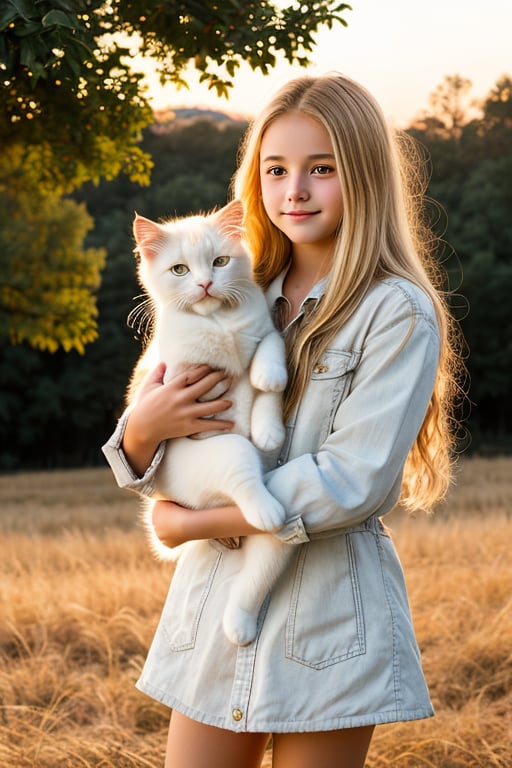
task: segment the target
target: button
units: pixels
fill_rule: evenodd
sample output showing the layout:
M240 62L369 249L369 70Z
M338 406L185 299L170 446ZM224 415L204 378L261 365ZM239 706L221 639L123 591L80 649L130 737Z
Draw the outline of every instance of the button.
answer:
M232 716L235 721L238 722L243 718L243 713L240 709L236 708L234 708L232 712Z
M328 372L329 368L327 364L318 364L314 366L313 372L316 374L322 374Z

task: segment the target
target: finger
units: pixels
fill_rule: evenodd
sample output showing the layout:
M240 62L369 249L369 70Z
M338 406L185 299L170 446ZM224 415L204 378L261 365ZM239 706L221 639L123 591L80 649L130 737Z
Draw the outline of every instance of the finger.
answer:
M232 402L229 400L220 400L206 401L198 403L194 403L192 413L194 418L209 418L217 414L227 410L232 406Z
M146 375L145 384L162 384L163 382L166 370L166 363L161 362L154 368L149 371Z
M144 377L140 385L140 397L151 391L158 386L163 385L166 368L165 363L159 363L155 368L144 374Z
M203 379L206 376L212 372L212 368L208 365L204 364L205 365L192 366L188 368L178 376L179 383L186 387L192 386Z
M191 434L195 434L200 432L215 431L231 431L234 425L233 421L210 418L201 418L196 420L194 430Z
M164 362L160 362L151 373L150 380L156 383L162 384L163 383L167 366Z
M190 393L195 399L199 399L216 386L220 382L226 380L227 386L225 392L230 384L230 379L227 378L225 372L221 371L210 371L210 372L190 386Z

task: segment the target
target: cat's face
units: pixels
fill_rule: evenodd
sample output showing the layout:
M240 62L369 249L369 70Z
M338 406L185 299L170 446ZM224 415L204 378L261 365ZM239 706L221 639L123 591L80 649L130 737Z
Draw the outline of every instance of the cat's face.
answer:
M160 224L138 216L134 222L134 233L140 258L139 278L151 297L161 306L173 304L177 309L207 315L224 305L231 306L238 305L243 298L244 288L251 277L250 261L240 239L242 211L241 203L233 202L215 214L208 216L195 216Z

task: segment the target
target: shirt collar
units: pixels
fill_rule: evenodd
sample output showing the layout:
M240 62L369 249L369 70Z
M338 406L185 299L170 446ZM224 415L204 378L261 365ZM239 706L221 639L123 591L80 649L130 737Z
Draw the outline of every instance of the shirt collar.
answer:
M289 267L287 266L270 284L266 292L267 303L271 311L275 313L277 304L284 302L289 303L283 293L283 284ZM306 305L310 302L310 308L312 308L324 294L329 276L326 275L312 287L302 302L297 317L299 317L304 313Z
M283 294L283 288L284 280L288 270L287 266L282 272L278 274L270 284L266 292L267 300L270 307L272 308L278 298L285 298ZM303 301L301 306L303 306L308 300L313 299L317 300L321 298L325 292L325 290L329 276L327 275L313 286Z

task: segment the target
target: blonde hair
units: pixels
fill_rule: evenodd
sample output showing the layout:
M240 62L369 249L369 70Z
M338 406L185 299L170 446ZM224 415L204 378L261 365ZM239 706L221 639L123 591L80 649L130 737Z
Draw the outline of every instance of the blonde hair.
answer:
M240 163L234 181L234 193L245 205L245 232L253 254L255 277L264 289L284 269L290 257L291 244L284 234L271 223L264 209L261 194L259 160L261 140L266 129L277 118L292 111L303 113L317 120L328 131L336 158L344 207L343 220L338 232L333 262L324 297L315 310L287 339L290 384L285 395L285 415L289 414L301 398L314 366L338 330L350 317L374 282L387 276L400 276L412 281L429 295L435 308L441 339L441 353L435 386L423 424L407 460L403 479L401 501L408 509L429 508L445 494L451 477L452 417L456 363L451 320L441 291L440 276L431 257L433 236L422 221L424 184L420 184L417 159L406 134L393 140L380 108L372 96L360 85L341 74L319 77L303 77L293 80L281 89L248 130L242 147Z

